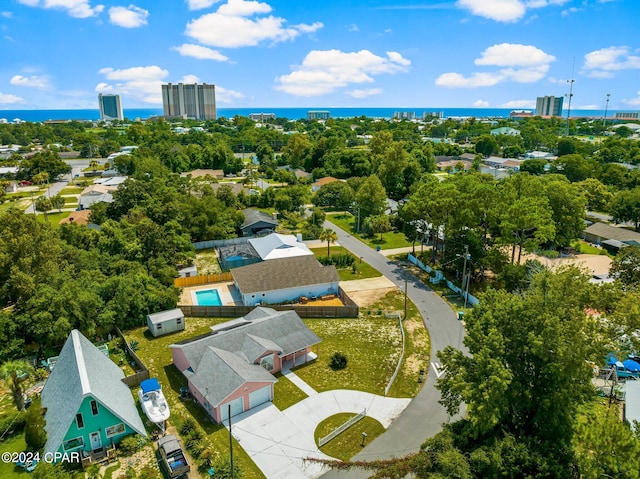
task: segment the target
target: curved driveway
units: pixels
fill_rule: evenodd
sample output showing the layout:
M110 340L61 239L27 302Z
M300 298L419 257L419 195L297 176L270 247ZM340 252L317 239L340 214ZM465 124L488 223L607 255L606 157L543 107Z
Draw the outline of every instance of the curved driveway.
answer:
M436 375L433 363L437 363L436 352L448 345L460 348L464 330L450 306L435 292L423 284L417 277L407 274L407 294L419 310L430 336L431 346L430 365L426 382L419 393L402 413L391 425L389 429L366 447L352 460L364 460L385 459L404 456L418 451L425 439L434 435L441 430L441 424L450 420L445 410L438 402L441 394L435 389ZM405 270L335 225L326 220L324 227L336 231L339 243L354 254L373 266L403 291L405 286ZM361 470L354 469L349 471L330 471L322 477L327 479L342 478L367 478L371 474Z

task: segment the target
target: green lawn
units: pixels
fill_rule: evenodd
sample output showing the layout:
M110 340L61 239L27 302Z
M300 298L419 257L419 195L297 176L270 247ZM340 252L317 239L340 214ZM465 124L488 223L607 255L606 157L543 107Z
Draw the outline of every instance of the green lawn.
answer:
M352 267L345 269L339 269L338 271L341 281L346 281L358 279L363 279L377 277L381 276L382 274L366 262L360 262L358 258L356 258L355 268L355 274ZM330 255L340 255L348 253L354 256L345 248L341 246L330 246ZM316 257L327 257L327 247L322 247L320 248L316 248L310 249Z
M306 394L288 379L279 372L275 376L278 380L274 387L274 397L273 404L281 411L308 397Z
M138 355L148 368L152 377L157 377L163 388L164 393L171 409L171 416L170 423L179 427L181 421L192 416L215 448L221 451L228 451L229 447L228 431L222 425L214 424L205 413L204 409L191 400L184 401L179 398L180 387L188 385L186 379L182 374L173 364L169 345L190 338L209 332L212 325L229 320L229 318L186 318L184 331L157 338L153 338L149 333L146 326L129 331L124 334L128 342L135 339L139 344ZM239 445L234 440L234 457L242 471L244 479L261 479L265 476Z
M56 226L61 219L66 218L72 213L68 211L64 211L60 212L51 212L47 213L47 220L44 214L38 214L36 217L38 222L44 222L48 221L52 225Z
M0 443L0 452L21 452L26 451L26 444L24 438L24 433L22 433L8 438ZM26 479L30 477L31 475L23 469L15 466L13 463L7 463L3 461L0 461L0 477L3 479L11 479L15 478Z
M66 187L61 190L60 194L65 195L79 195L83 190L83 188L77 187Z
M354 216L348 213L342 213L338 214L327 214L326 219L342 229L348 232L374 249L378 246L382 249L392 249L412 246L403 233L399 232L390 232L382 234L382 240L380 240L380 235L368 236L355 233L355 224L356 220Z
M323 453L340 460L347 461L362 450L363 444L363 433L367 434L364 444L366 446L385 431L384 427L376 420L370 417L365 417L353 425L320 448ZM330 417L321 422L315 430L314 437L316 444L318 444L318 439L327 435L350 419L355 414L349 413L341 413Z
M306 319L305 324L323 340L315 349L318 359L312 363L297 368L295 373L319 392L335 389L352 389L383 395L385 388L395 369L401 353L401 335L398 320L384 317L384 311L403 310L403 295L397 292L390 292L379 303L363 311L363 315L359 318L341 320L329 319ZM402 367L389 393L392 397L414 397L422 386L417 381L420 369L427 369L429 354L429 337L416 309L409 301L408 306L408 317L403 323L406 336L406 352ZM329 360L337 350L347 356L348 364L344 370L333 371L329 366Z

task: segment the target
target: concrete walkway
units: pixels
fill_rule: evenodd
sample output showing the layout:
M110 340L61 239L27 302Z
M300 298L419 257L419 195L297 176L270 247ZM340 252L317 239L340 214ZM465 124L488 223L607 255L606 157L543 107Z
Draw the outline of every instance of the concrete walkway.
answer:
M354 390L336 390L314 394L281 412L271 402L238 416L232 419L232 433L243 448L268 479L315 479L327 471L323 465L304 460L308 458L330 459L317 448L314 438L315 429L322 420L339 413L359 413L366 409L366 415L377 420L386 428L400 415L410 402L410 399L394 399Z
M317 395L319 393L309 385L298 376L289 369L285 370L283 368L282 372L283 376L284 376L309 396Z

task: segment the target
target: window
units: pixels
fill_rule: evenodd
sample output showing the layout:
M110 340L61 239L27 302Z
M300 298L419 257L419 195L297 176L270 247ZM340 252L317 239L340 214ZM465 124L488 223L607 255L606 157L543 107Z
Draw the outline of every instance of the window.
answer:
M274 356L275 355L271 354L270 355L263 357L260 361L260 365L268 371L272 371L274 368Z
M69 451L76 448L84 446L84 442L82 437L77 437L63 442L63 447L65 451Z
M160 323L156 325L156 329L162 329L162 324Z
M107 427L105 430L106 437L110 437L121 434L125 432L125 427L123 423L120 423L110 427Z
M84 422L83 417L81 413L77 413L79 414L76 414L76 418L77 428L80 429L84 428Z
M176 322L177 324L181 324L182 322L182 318L177 318Z
M94 400L92 400L90 406L91 404L91 409L93 417L94 416L98 415L98 405L96 401Z

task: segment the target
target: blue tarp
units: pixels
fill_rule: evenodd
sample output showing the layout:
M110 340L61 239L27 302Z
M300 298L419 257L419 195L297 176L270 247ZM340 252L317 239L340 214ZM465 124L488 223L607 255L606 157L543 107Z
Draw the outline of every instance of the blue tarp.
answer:
M606 364L610 366L613 365L615 365L617 361L617 358L611 353L610 352L606 359Z
M151 378L141 382L140 385L142 389L142 392L145 394L152 391L156 391L160 389L159 381L155 378Z
M634 372L640 372L640 364L634 360L628 359L622 362L625 368L629 371Z

